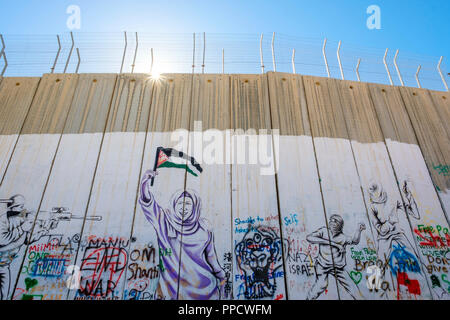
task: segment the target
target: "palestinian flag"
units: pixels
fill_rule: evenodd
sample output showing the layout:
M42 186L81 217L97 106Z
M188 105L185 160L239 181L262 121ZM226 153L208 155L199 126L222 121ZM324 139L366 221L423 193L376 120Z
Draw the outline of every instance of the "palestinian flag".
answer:
M191 174L197 178L199 172L200 174L203 170L200 165L194 158L189 156L183 152L175 150L176 149L159 147L158 146L155 159L154 170L155 172L159 168L175 168L184 169ZM173 161L175 157L187 160L187 162L181 163Z

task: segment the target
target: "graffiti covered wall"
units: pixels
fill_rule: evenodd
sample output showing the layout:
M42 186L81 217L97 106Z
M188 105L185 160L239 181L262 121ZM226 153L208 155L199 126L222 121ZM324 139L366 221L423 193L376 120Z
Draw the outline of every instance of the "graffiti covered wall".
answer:
M0 83L0 175L0 286L2 299L30 300L41 299L122 299L126 300L191 299L377 299L398 300L450 298L449 172L450 153L449 132L450 114L448 93L271 72L263 75L225 75L167 74L155 81L144 74L47 74L41 78L3 78Z

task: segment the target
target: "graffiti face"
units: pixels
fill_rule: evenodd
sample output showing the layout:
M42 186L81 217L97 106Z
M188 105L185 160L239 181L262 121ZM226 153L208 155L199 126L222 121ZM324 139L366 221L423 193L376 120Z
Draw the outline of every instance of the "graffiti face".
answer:
M186 196L187 197L180 197L176 202L175 206L175 210L178 214L184 218L186 218L192 213L193 209L193 202L191 198Z
M387 194L380 185L379 183L374 182L369 186L368 190L370 202L374 204L385 204L387 200Z
M177 219L187 222L191 220L197 220L200 207L200 199L196 195L194 191L190 190L189 191L185 190L187 191L175 192L172 198L172 202L173 210Z
M243 278L245 286L245 292L244 294L247 299L251 299L269 297L273 297L276 288L276 284L274 272L280 267L282 262L281 245L281 241L274 231L265 227L259 226L250 230L244 237L241 242L237 244L235 251L239 268L243 273Z
M344 222L341 216L337 215L332 215L329 220L329 225L330 229L333 233L334 234L339 234L341 233L343 228Z
M25 202L25 198L21 195L15 195L7 200L2 200L7 202L7 215L9 223L9 232L17 228L25 223L30 212L24 209ZM27 232L29 228L25 228Z

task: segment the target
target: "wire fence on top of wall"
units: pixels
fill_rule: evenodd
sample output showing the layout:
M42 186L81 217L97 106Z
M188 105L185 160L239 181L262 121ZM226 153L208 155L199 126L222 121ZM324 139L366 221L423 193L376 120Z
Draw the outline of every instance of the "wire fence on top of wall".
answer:
M445 57L420 55L399 51L395 48L366 48L328 39L308 38L275 33L253 34L186 33L172 34L123 32L105 33L80 33L54 35L3 35L4 44L4 54L0 53L0 73L4 70L4 76L40 76L45 73L53 72L58 73L117 73L121 72L150 73L258 73L270 71L296 73L305 75L328 76L335 78L350 80L417 87L421 87L436 90L448 90L447 81L449 76Z

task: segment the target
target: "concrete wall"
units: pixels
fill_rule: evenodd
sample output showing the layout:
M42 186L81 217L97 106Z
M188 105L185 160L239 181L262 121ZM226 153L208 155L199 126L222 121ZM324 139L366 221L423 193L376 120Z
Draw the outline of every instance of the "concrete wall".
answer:
M0 270L2 299L251 299L450 299L450 239L448 215L450 211L450 110L448 93L271 72L263 75L231 75L167 74L157 81L149 80L146 74L49 74L39 78L4 78L0 83L0 199ZM373 265L380 267L380 290L371 290L366 283ZM157 151L169 156L168 161L153 173Z

